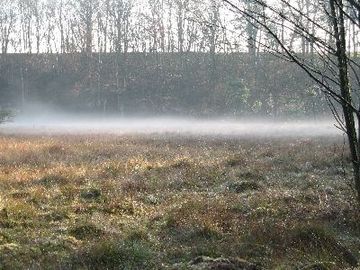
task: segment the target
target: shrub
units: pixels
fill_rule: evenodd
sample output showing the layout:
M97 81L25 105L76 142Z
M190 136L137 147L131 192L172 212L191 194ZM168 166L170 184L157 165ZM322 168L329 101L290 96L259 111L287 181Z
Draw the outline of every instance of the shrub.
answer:
M6 122L11 120L13 117L14 116L12 112L7 110L0 110L0 123Z

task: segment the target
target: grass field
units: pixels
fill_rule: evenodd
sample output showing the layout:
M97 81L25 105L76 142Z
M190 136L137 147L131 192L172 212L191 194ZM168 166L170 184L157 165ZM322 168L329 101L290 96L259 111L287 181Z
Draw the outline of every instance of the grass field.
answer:
M354 205L353 193L349 184L350 172L349 161L341 138L285 139L241 139L175 136L119 136L101 135L13 136L8 135L0 137L0 269L238 269L352 269L360 255L360 217Z

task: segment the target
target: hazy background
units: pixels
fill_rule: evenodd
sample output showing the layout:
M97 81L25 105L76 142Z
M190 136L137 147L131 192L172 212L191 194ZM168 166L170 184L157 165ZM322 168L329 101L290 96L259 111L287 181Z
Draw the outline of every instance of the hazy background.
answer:
M288 135L307 135L338 134L332 123L328 102L321 89L297 66L274 56L270 53L279 50L279 46L269 34L222 2L213 0L181 0L171 1L149 0L21 0L13 1L5 0L0 10L0 82L0 109L13 111L16 115L14 121L1 127L2 132L20 131L34 132L97 132L133 133L172 132L206 134L247 135L252 134L273 136ZM314 50L314 43L281 24L275 24L271 26L281 35L282 41L308 61L315 63L321 59ZM317 25L328 28L320 3L303 1L296 4L298 9L317 19ZM250 1L238 1L241 7L258 14L261 7L258 3ZM358 38L355 32L349 31L349 49L356 52ZM284 11L287 7L279 5Z

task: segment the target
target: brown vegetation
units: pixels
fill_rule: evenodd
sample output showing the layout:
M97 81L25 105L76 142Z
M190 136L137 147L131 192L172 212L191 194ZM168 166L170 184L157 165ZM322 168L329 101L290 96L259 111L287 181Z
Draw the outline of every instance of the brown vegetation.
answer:
M181 137L130 137L94 136L57 136L51 137L29 136L1 137L0 142L0 183L1 187L0 216L0 269L41 268L128 269L195 269L194 259L200 256L205 256L198 265L206 265L210 262L239 264L242 260L266 269L288 269L303 268L320 265L318 269L340 269L354 266L359 255L360 243L360 230L358 216L350 196L352 192L343 175L349 172L348 160L343 164L343 147L341 141L336 139L271 139L260 143L252 140Z

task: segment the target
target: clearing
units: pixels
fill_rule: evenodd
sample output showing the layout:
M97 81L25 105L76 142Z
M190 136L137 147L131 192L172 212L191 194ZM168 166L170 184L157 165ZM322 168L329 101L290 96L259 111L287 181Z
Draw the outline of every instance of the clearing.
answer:
M359 215L354 208L351 187L346 179L350 177L349 159L341 136L321 136L309 138L246 138L180 135L135 135L87 134L17 135L11 134L0 137L0 228L0 269L48 269L209 269L242 269L238 268L219 268L227 264L236 265L249 262L256 269L339 269L351 267L359 257L360 243ZM242 258L245 262L229 258Z

